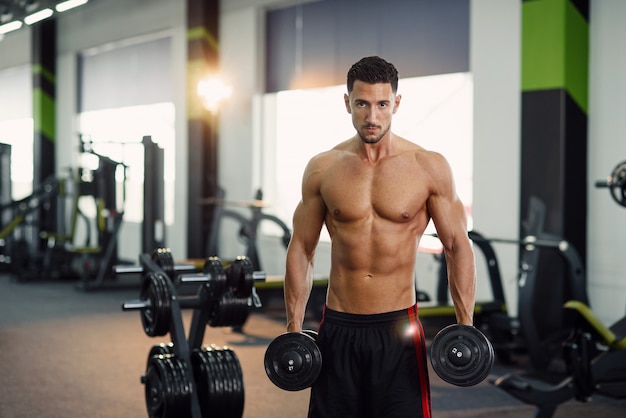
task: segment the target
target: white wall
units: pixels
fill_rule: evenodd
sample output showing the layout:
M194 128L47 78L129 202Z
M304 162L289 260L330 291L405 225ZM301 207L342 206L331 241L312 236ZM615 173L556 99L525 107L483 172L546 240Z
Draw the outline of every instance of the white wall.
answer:
M593 0L591 4L589 109L588 190L588 286L591 306L593 310L607 325L626 315L626 272L623 259L626 242L626 208L618 206L610 197L607 189L598 189L594 187L596 180L604 180L618 163L626 160L626 119L623 114L626 109L626 79L623 72L626 67L626 52L623 46L623 41L626 37L626 3L622 0Z
M31 31L29 27L26 27L22 29L5 35L0 41L0 69L22 65L30 62L31 54L30 43L31 45Z
M471 5L470 44L470 65L474 81L474 182L473 207L474 229L487 237L518 238L520 170L520 128L521 2L516 0L473 0ZM517 293L518 247L513 245L493 244L500 264L506 300L509 310L514 316L517 312ZM477 254L477 267L479 274L477 300L485 290L485 265L479 250Z
M60 16L57 26L57 44L58 52L57 75L57 165L60 175L66 175L64 169L69 166L78 166L78 128L76 124L77 94L77 57L80 52L95 47L100 47L134 38L149 37L156 33L164 33L171 37L173 72L175 76L176 136L177 140L176 159L176 177L178 184L185 185L187 181L186 100L186 9L184 0L171 1L163 0L151 0L148 8L145 0L108 0L91 3ZM166 233L167 241L175 256L183 257L186 252L186 216L187 187L175 187L175 212L176 225L169 227ZM119 252L122 259L135 260L141 249L141 224L126 221L122 227L119 243Z

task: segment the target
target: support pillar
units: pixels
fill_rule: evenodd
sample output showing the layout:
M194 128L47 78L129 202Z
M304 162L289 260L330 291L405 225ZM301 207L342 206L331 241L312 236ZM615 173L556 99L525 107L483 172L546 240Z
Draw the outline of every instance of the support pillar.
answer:
M33 190L37 189L47 178L56 174L56 152L55 148L56 132L56 59L57 53L56 42L57 32L55 19L47 19L32 26L31 56L32 60L33 110L33 125L34 129L33 146ZM38 241L39 230L55 231L57 222L55 206L53 203L48 210L39 210L39 222L35 222L33 233L33 243Z
M589 33L588 22L588 0L532 0L522 2L521 185L520 229L523 233L531 195L545 202L546 209L543 230L539 232L539 239L565 239L577 250L584 264L586 258L587 178L587 130ZM519 307L523 336L535 342L529 347L531 360L536 368L547 367L550 359L561 348L552 338L565 329L562 304L577 294L586 293L586 284L576 285L562 257L554 250L538 249L533 283L527 283L520 278L520 295L525 295Z
M521 217L525 217L530 196L537 196L547 204L546 231L560 236L572 242L584 261L586 253L587 180L587 131L589 30L588 25L588 0L534 0L522 2L522 112Z
M217 72L218 64L218 38L219 0L187 0L187 22L188 30L187 37L188 59L187 65L188 139L188 195L187 256L191 258L206 258L205 247L209 234L213 210L211 205L200 205L200 199L216 197L217 187L218 139L217 118L204 108L197 91L198 82L208 74Z

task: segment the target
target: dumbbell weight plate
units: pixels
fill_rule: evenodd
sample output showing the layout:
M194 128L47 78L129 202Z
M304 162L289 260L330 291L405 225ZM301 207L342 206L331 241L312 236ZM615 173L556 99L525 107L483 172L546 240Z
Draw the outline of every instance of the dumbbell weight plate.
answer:
M249 258L243 256L239 256L227 267L227 274L229 277L229 283L235 296L241 298L247 298L251 296L254 283L253 275L254 271L253 265Z
M175 270L175 264L170 248L157 248L152 251L151 255L151 259L162 269L164 273L168 275L170 279L174 280Z
M228 375L225 369L227 365L223 359L222 353L224 349L213 346L210 347L194 350L191 357L194 376L197 383L197 392L203 417L216 416L227 418L240 418L243 411L243 395L237 398L238 403L235 403L229 388L233 388L233 382L228 380Z
M302 333L303 333L312 337L316 342L318 334L317 331L308 329L307 330L303 330Z
M274 339L269 345L266 351L264 359L264 364L266 373L270 380L277 386L282 389L290 391L298 391L310 387L317 378L322 366L322 358L321 353L313 337L302 332L290 332L281 335Z
M144 382L145 386L145 397L149 418L173 418L177 416L176 403L173 373L165 360L165 356L161 355L156 355L151 358Z
M626 206L626 160L616 166L611 174L612 185L610 189L611 194L615 202L622 206Z
M237 298L231 289L227 289L221 296L219 299L213 301L210 310L208 321L208 325L212 327L241 326L246 322L249 312L248 299L244 298Z
M473 326L455 324L446 327L437 333L432 342L430 349L430 357L432 366L437 375L445 381L458 386L473 386L484 380L490 372L494 361L494 350L490 342L482 332Z
M232 391L230 399L231 404L229 409L233 417L241 417L243 413L245 396L243 380L243 374L239 360L234 351L225 347L223 351L228 369L228 374L232 384Z
M150 365L150 361L153 356L158 355L174 354L173 343L171 342L167 344L163 343L161 343L153 346L150 351L148 356L146 368L146 372Z
M143 280L140 295L140 300L149 302L149 306L140 311L141 319L144 330L149 337L162 336L169 332L171 323L171 296L166 282L167 278L160 273L146 273Z
M176 411L177 409L178 416L191 416L191 391L189 377L187 373L187 368L183 360L179 357L171 355L169 357L174 374L177 378L178 382Z
M219 415L228 418L240 418L241 414L240 412L235 410L235 387L236 383L233 378L229 362L229 357L226 356L226 347L215 351L215 359L222 378L224 393L223 414Z
M214 396L215 390L211 384L211 372L209 368L208 359L205 351L201 349L197 349L192 352L191 356L191 360L198 397L203 417L210 416L210 412L212 408L211 402Z
M162 355L162 357L170 371L171 376L172 392L173 398L175 402L173 408L176 412L176 416L191 416L191 398L189 382L184 363L180 358L174 355Z
M227 276L222 264L221 260L217 257L208 257L205 261L203 269L203 273L210 276L210 286L211 290L214 295L219 295L223 293L227 286Z
M173 402L173 406L172 409L178 411L180 406L181 400L181 379L173 363L171 355L162 355L161 357L167 368L170 378L170 389Z

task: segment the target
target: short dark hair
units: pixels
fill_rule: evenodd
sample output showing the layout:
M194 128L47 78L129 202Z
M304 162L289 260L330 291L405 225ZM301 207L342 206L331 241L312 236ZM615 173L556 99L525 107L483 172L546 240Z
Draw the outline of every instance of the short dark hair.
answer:
M349 94L353 89L355 80L359 80L364 82L373 84L378 83L390 83L394 94L397 92L398 80L398 72L394 65L377 56L369 56L361 59L351 67L347 74L347 88Z

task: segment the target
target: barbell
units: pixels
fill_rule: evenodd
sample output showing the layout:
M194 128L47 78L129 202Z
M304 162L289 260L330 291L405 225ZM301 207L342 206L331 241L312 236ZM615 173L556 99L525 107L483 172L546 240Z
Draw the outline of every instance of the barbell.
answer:
M451 384L462 387L475 385L483 381L491 371L495 358L493 346L483 332L472 326L454 324L446 327L439 331L432 341L430 348L430 360L434 371L443 380ZM269 344L264 357L264 365L266 373L271 382L281 389L289 391L298 391L308 388L315 382L322 368L322 354L316 343L317 334L313 331L303 331L301 332L287 332L277 337Z

